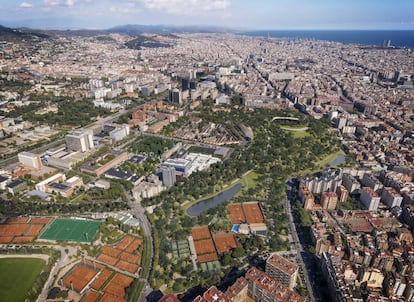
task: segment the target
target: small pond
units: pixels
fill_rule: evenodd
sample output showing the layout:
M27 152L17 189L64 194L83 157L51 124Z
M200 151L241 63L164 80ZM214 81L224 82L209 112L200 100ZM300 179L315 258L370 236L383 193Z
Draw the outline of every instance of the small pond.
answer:
M201 201L193 205L187 209L187 214L190 216L197 216L206 211L217 206L222 204L226 202L230 199L240 191L242 186L239 184L236 185L210 198Z

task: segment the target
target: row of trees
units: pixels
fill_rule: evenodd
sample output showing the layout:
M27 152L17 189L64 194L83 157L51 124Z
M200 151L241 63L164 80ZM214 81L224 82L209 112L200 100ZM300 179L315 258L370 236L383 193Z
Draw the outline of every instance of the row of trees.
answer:
M128 207L127 203L123 201L119 201L91 202L70 203L64 202L60 203L40 201L24 201L16 202L12 200L0 200L0 213L2 216L25 215L55 215L60 214L64 215L73 213L82 215L88 213L101 212L118 211L127 209Z
M35 113L38 109L43 108L49 104L49 101L44 101L30 104L25 106L17 107L16 109L5 114L6 116L15 118L20 116L25 120L35 123L45 123L51 125L58 125L62 126L66 125L79 126L84 126L90 123L99 116L106 116L112 113L108 110L100 107L95 107L92 101L87 99L76 101L70 98L68 98L56 103L58 110L57 112L50 112L40 115Z

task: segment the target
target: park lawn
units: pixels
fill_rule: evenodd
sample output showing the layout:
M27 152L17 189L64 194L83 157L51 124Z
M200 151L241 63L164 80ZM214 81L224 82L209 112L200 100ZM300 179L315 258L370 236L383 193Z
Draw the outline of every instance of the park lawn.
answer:
M303 138L311 135L310 134L308 131L295 131L291 134L294 136L292 137L296 139Z
M29 258L0 258L0 296L2 301L15 302L23 302L29 291L45 266L45 261L41 259Z
M295 126L290 125L288 126L281 126L281 129L286 131L290 131L292 134L293 138L297 139L302 138L309 136L310 136L310 133L309 133L306 125L293 125Z
M259 174L253 171L250 171L250 172L242 176L239 182L237 183L241 183L243 187L243 189L255 188L257 184L257 181Z
M333 161L338 155L343 154L345 157L345 154L343 150L341 149L336 152L329 155L320 160L316 163L316 168L312 170L310 169L299 171L296 173L294 173L294 175L298 175L314 173L318 172L326 168L326 164L327 164Z
M281 125L280 127L284 130L288 130L297 131L297 129L307 128L309 126L307 125L298 124L296 125Z

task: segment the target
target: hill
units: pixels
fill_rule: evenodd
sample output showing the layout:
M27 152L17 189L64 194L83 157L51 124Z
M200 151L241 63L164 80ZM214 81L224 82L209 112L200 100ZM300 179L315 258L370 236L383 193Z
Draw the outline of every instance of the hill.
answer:
M37 31L26 28L18 28L16 29L10 28L0 25L0 41L15 42L15 43L27 41L36 41L44 39L48 39L50 36L47 34L40 32L42 31Z

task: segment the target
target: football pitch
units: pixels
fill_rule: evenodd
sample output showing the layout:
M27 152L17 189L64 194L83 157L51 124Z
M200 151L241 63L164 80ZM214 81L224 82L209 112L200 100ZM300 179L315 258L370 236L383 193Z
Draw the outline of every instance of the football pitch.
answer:
M4 258L0 260L0 300L10 302L20 302L24 301L37 278L38 278L45 265L45 261L41 259L27 258Z
M84 220L68 219L55 219L48 227L39 237L41 239L61 241L91 242L92 242L99 228L101 223L97 221Z

